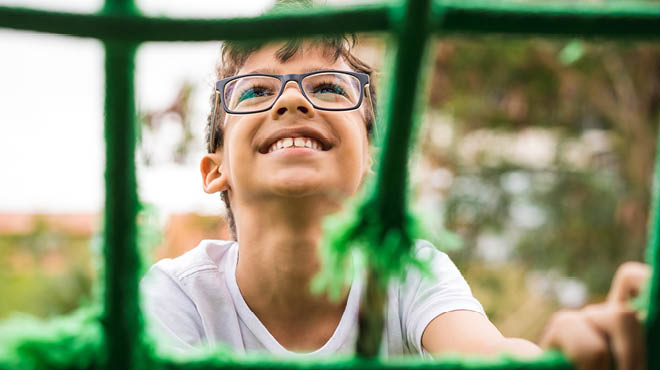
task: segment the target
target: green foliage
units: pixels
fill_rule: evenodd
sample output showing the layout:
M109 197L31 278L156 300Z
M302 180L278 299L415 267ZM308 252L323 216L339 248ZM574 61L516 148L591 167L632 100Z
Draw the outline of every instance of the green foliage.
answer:
M93 273L91 267L91 257L89 247L89 237L65 232L55 227L42 218L37 218L32 230L26 234L0 235L0 282L0 294L5 298L0 301L0 318L4 318L13 312L29 313L44 318L68 313L79 307L82 301L89 301L91 296L91 288Z
M616 187L618 178L596 173L575 173L565 172L557 175L557 185L545 191L538 191L533 195L540 203L546 205L547 220L543 226L529 232L522 237L518 246L520 257L539 267L557 269L567 275L577 277L588 285L594 293L604 295L609 289L612 273L622 261L643 259L644 245L629 240L625 226L617 221L616 216L618 197L622 191L620 184Z
M518 258L532 268L543 270L557 270L568 276L576 277L585 282L593 294L603 295L608 291L613 271L622 261L641 259L644 248L628 240L625 226L618 223L615 216L619 196L623 190L614 177L596 173L533 171L527 169L504 167L485 170L472 174L459 176L448 196L446 207L447 221L450 229L455 230L465 237L466 247L453 255L459 265L468 265L476 258L477 238L485 233L516 235L506 240L515 248L510 258ZM521 176L528 179L529 185L523 193L513 193L501 185L508 176ZM522 210L532 212L530 218L539 217L538 221L528 220L532 225L519 225L519 216L514 215L514 207L527 207Z
M436 148L429 139L425 147L428 160L452 171L455 176L444 207L448 227L464 237L465 249L456 254L458 265L465 266L474 258L478 240L485 233L503 234L513 251L511 255L534 269L557 271L584 281L592 294L600 295L607 291L612 274L618 264L627 260L641 260L645 244L650 187L660 106L660 48L648 43L608 42L591 43L583 40L549 40L485 37L469 39L459 38L439 42L437 46L430 104L451 116L453 136L448 147ZM512 153L509 149L525 130L533 127L553 138L553 154L545 164L524 159L525 153ZM530 209L541 216L542 222L532 227L517 225L513 213L520 207ZM466 140L493 136L506 137L499 141L481 141L481 150L468 159L464 149ZM507 191L505 184L510 176L527 179L528 187L523 192Z

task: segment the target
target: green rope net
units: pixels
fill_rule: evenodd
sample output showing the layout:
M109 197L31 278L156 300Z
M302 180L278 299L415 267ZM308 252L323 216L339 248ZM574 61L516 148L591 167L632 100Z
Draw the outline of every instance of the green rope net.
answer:
M451 356L438 362L421 362L412 358L383 362L377 356L382 332L386 282L410 265L423 266L411 253L412 242L423 230L407 208L407 169L409 149L415 136L415 104L422 73L422 65L429 38L432 34L506 34L614 38L655 39L660 36L660 7L646 4L623 3L594 7L559 4L492 3L484 1L410 0L346 8L313 8L292 12L278 12L254 18L232 19L176 19L147 17L140 14L132 0L106 0L104 8L96 14L74 14L16 7L0 6L0 27L93 38L103 41L105 48L105 82L106 196L104 224L104 289L99 307L86 308L72 315L44 323L31 319L15 319L0 326L0 369L33 369L37 368L88 369L96 368L119 369L163 368L170 369L386 369L568 369L573 368L560 353L549 352L531 361L522 361L504 356L494 360ZM138 284L141 269L136 220L139 208L135 176L136 112L134 93L134 63L136 46L147 41L264 40L263 28L270 30L267 39L327 35L349 32L388 32L394 37L396 49L391 66L386 99L377 174L350 215L329 220L326 241L327 269L319 281L327 283L337 276L344 258L355 248L363 255L367 269L367 292L362 311L356 358L276 362L267 358L241 358L220 349L180 358L158 355L145 332L139 303ZM660 348L660 274L654 273L644 301L648 310L646 325L649 369L660 369L660 353L651 349ZM660 262L658 197L660 193L660 161L656 160L653 193L652 220L649 225L648 261L656 272Z

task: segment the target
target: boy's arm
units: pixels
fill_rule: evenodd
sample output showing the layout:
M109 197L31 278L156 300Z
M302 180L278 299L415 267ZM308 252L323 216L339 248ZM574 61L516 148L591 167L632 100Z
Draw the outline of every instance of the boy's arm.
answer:
M626 263L619 268L613 280L612 286L606 302L588 306L578 311L563 311L554 315L547 326L541 342L543 347L560 349L576 364L578 369L608 369L613 359L617 363L617 369L644 369L646 354L643 329L635 311L628 306L628 301L638 295L642 286L650 275L649 267L640 263ZM528 357L541 353L540 348L528 341L514 338L506 338L484 317L479 313L467 311L453 311L440 315L430 322L422 337L422 343L426 350L432 353L455 352L488 355L502 353L506 353Z
M492 355L507 353L525 357L535 356L541 353L541 349L533 343L523 339L504 337L494 325L479 312L459 310L445 313L432 320L427 327L422 336L422 346L431 353L460 353L469 354Z

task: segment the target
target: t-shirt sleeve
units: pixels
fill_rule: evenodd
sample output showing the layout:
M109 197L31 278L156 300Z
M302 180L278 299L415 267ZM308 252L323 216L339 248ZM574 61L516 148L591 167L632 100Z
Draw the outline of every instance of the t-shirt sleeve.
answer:
M429 323L437 316L450 311L461 310L474 311L485 315L483 308L476 298L474 298L467 283L457 268L445 253L438 250L431 244L425 241L418 241L415 247L418 257L428 263L431 274L426 275L414 269L408 273L401 287L400 298L402 322L408 345L416 350L420 354L424 353L421 342L423 332Z
M194 304L175 277L169 274L163 266L168 260L163 260L157 264L153 265L140 283L142 298L143 309L146 317L147 329L156 340L159 347L185 353L201 342L202 336L201 319Z

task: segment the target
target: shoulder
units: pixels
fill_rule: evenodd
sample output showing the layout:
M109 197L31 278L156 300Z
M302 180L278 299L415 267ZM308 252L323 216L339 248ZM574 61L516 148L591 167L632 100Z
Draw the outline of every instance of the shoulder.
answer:
M443 252L430 242L425 240L416 240L415 243L413 252L416 258L422 262L427 269L420 271L414 268L408 272L407 277L415 279L441 279L449 277L460 277L462 280L462 276L455 265L447 254Z
M220 282L219 276L223 275L229 253L236 242L231 241L211 240L203 240L199 245L180 256L173 258L162 259L150 267L141 282L141 288L148 298L160 295L164 295L170 298L186 296L192 298L196 290L195 287L212 285Z
M424 291L431 289L435 291L454 292L460 291L471 296L470 288L457 267L446 253L441 251L431 243L425 240L416 240L414 250L415 257L422 262L424 268L420 269L412 267L408 270L400 283L401 289L405 290L409 293Z
M416 239L414 246L414 252L418 258L435 258L439 256L441 258L448 258L448 256L429 241L421 239Z
M144 307L150 327L157 334L167 338L169 343L176 348L186 349L225 332L228 320L235 323L234 307L226 283L227 272L237 256L237 244L232 241L205 240L191 250L176 258L160 260L151 267L140 284Z
M215 240L202 240L198 246L175 258L169 258L163 259L154 264L147 275L156 270L164 273L175 280L180 281L186 280L194 276L207 271L212 271L223 272L225 264L224 262L227 257L228 253L235 242L231 241Z
M196 247L176 258L160 260L150 268L140 283L141 290L145 312L150 319L151 324L162 334L172 339L173 343L185 347L185 343L190 344L198 343L204 336L203 321L207 306L216 306L227 300L224 295L217 297L214 293L223 291L224 283L221 277L226 265L226 260L235 243L230 241L204 240Z
M458 269L446 253L439 250L430 242L423 240L417 240L414 247L415 256L425 264L425 269L410 268L402 278L396 287L395 293L398 300L398 307L404 336L414 352L422 353L421 340L423 332L432 319L444 313L459 310L465 310L477 312L485 316L482 306L472 295L470 288Z
M412 252L417 260L421 262L422 268L412 265L405 270L404 275L394 281L393 287L400 289L400 295L409 295L419 291L419 289L433 287L437 289L445 287L448 285L459 284L462 288L467 286L466 282L458 269L447 254L441 251L429 241L423 240L416 240Z

